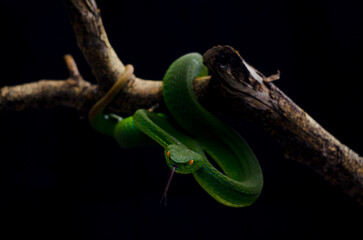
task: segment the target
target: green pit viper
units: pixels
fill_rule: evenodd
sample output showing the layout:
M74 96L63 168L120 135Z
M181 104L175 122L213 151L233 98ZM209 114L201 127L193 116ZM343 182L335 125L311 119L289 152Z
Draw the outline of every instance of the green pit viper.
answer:
M115 138L123 148L146 146L154 141L164 148L166 162L172 173L191 174L205 191L217 201L227 206L234 207L242 207L250 205L255 202L261 192L263 184L263 175L259 164L254 154L242 137L218 118L214 116L198 103L197 98L193 90L193 80L198 77L208 76L208 69L203 65L202 56L197 53L189 53L179 58L171 64L163 79L162 94L169 113L165 114L151 112L140 108L130 117L124 118L112 113L103 113L106 107L123 87L126 79L134 72L131 65L126 66L125 72L104 97L94 105L89 114L89 119L92 126L99 131ZM223 172L221 172L209 162L208 158L213 159ZM168 189L171 178L170 176L167 186Z

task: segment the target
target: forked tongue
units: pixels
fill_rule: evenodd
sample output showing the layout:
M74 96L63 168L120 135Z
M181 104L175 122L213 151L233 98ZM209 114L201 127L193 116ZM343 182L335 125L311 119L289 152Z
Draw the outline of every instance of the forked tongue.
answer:
M174 174L175 170L176 167L174 166L171 171L171 173L168 180L165 188L164 193L160 201L160 203L161 205L164 200L164 206L166 206L167 196L167 192L169 188L172 178Z

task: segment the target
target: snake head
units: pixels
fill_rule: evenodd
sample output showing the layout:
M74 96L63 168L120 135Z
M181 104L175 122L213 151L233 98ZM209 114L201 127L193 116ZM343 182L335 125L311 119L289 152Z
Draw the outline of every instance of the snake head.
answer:
M203 157L199 154L191 150L185 146L176 145L172 144L173 145L168 145L165 149L165 157L168 165L171 170L174 166L175 168L175 172L183 174L188 174L194 172L199 169L200 169L204 161L203 162Z

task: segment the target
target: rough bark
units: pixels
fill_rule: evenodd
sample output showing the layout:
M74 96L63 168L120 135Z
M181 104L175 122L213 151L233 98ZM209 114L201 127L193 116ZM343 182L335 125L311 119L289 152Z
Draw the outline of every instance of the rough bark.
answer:
M311 167L333 185L339 188L362 204L363 204L363 158L346 146L341 143L321 126L271 82L276 76L267 78L259 72L246 63L238 53L233 48L226 46L218 46L207 51L204 55L204 61L213 75L213 78L218 81L221 96L219 99L224 107L228 106L227 111L236 116L241 117L245 116L250 120L264 127L281 145L287 158L296 160Z
M75 109L82 115L86 114L97 97L98 86L84 80L80 74L77 66L72 56L70 55L65 55L64 59L69 72L69 78L64 80L42 80L25 84L14 86L7 86L0 88L0 112L19 111L27 109L46 109L61 106Z
M284 150L286 157L299 161L311 167L332 184L336 186L363 205L363 158L341 143L324 129L271 82L279 77L278 74L266 77L245 62L239 54L233 48L226 46L218 46L207 51L204 55L204 60L212 75L212 79L202 79L194 82L194 88L201 102L206 106L218 106L212 110L218 112L225 112L240 118L245 118L260 125L278 141ZM109 42L103 26L99 11L94 0L65 0L66 4L79 46L98 81L98 85L93 85L82 79L72 58L66 56L66 61L70 74L70 78L66 80L46 80L10 87L4 87L0 89L0 112L13 111L19 111L29 108L43 109L58 106L64 106L77 109L81 114L87 113L100 96L104 94L120 76L124 70L124 65L118 57ZM118 113L132 114L136 109L152 107L162 102L162 81L145 80L134 77L119 95L110 109Z
M100 88L99 94L104 94L121 75L125 68L124 65L115 52L109 41L103 25L101 15L94 0L65 0L65 1L74 30L79 47L83 53L95 77L99 84ZM138 78L128 82L128 86L121 91L118 98L110 107L111 110L128 114L132 113L135 106L148 108L158 103L161 98L161 81L149 81ZM120 109L121 104L122 108Z

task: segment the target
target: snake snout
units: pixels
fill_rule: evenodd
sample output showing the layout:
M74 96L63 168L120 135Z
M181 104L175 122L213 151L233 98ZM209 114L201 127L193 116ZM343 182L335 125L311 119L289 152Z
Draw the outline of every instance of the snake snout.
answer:
M170 145L165 148L165 154L167 163L170 169L171 168L175 167L175 172L183 174L188 174L194 172L200 168L202 163L203 159L199 154L191 150L185 146L183 145Z

